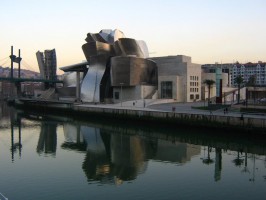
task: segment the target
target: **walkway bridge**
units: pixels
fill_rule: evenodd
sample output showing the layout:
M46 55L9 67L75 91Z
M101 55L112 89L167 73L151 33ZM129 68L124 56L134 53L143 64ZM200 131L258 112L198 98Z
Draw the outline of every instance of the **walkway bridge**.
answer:
M0 82L2 81L6 81L14 83L29 82L36 82L51 83L63 83L63 81L59 80L55 80L39 79L23 78L16 78L12 77L14 78L8 77L0 77Z

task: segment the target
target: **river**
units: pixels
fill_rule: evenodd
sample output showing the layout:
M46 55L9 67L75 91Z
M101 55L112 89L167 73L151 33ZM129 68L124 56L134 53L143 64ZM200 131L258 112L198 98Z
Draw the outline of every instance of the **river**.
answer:
M245 135L241 138L238 134L227 132L213 132L209 129L194 129L190 127L180 127L180 129L164 129L126 124L127 123L100 121L99 119L91 121L84 119L79 121L73 116L57 116L19 110L8 107L2 102L0 112L0 199L21 200L42 200L52 199L61 200L76 199L80 200L91 199L125 199L129 200L143 199L164 200L171 199L263 199L266 195L266 137Z

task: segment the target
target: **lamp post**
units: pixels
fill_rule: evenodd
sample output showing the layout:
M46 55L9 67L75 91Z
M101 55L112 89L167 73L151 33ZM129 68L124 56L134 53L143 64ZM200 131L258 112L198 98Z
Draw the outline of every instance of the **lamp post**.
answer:
M143 107L145 107L145 86L146 82L142 82L143 90L143 95L142 93L143 101Z
M124 84L125 83L120 83L121 88L120 89L121 93L120 91L121 95L120 99L121 103L121 108L122 106L122 87Z

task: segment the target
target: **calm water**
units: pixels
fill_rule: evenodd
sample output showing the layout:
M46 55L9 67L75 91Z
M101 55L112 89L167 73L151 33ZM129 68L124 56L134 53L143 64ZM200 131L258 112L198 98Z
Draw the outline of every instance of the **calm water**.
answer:
M186 129L161 131L148 128L120 126L116 124L109 125L105 123L93 122L82 122L67 118L46 116L28 115L22 112L17 113L2 106L0 112L0 199L4 199L1 194L10 200L43 200L52 199L61 200L76 199L80 200L87 199L135 199L206 199L266 199L266 150L265 146L266 140L262 138L255 139L251 137L242 139L238 137L230 136L230 133L219 134L215 137L208 134L209 130L194 130Z

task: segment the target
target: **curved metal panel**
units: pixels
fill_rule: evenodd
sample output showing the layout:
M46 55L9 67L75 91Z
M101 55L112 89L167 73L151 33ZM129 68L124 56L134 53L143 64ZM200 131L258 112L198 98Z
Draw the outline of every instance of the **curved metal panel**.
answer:
M114 43L116 55L128 56L132 56L133 55L137 57L144 58L144 54L141 49L138 43L135 39L127 38L121 38Z
M112 37L112 41L109 42L113 43L121 38L125 38L125 36L123 32L117 29L115 29L115 30L111 32L110 37L111 39Z
M104 29L95 34L88 33L86 39L87 43L82 46L83 51L90 67L81 84L81 100L85 102L99 102L105 98L111 98L113 93L108 96L108 91L111 91L112 87L110 86L118 86L122 83L126 86L135 86L143 83L155 85L157 82L157 66L153 61L145 59L145 58L149 57L148 47L144 41L140 41L130 38L125 38L124 33L118 29L112 30L108 29ZM110 57L112 57L110 65Z
M83 51L87 60L90 61L90 57L104 54L114 54L114 51L112 45L105 43L96 41L94 42L87 43L82 46Z
M98 33L95 34L89 33L87 34L87 38L85 39L88 43L97 41L102 42L106 42L102 36Z
M76 72L69 72L71 73L66 73L64 74L63 83L64 87L71 87L76 86L77 81L76 78Z
M119 57L113 57L111 60L111 85L114 86L120 86L120 83L122 83L126 86L134 86L139 85L145 82L145 84L156 85L157 83L157 66L155 62L151 60L147 59L134 57L126 56L125 57L121 56Z
M85 102L99 102L100 100L100 84L106 68L106 64L107 56L105 55L100 55L102 56L97 56L91 57L91 64L89 69L87 73L82 82L81 87L81 100Z
M148 48L146 42L142 40L138 40L138 42L137 40L138 44L142 51L144 55L144 58L148 58L149 57L149 53Z

